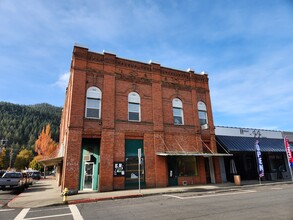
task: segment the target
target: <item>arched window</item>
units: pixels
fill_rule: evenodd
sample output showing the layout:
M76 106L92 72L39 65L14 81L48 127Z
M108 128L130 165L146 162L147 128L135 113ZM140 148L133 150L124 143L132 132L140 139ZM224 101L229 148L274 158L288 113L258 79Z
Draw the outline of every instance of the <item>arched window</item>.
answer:
M208 124L207 115L207 111L205 103L201 101L199 101L198 104L198 112L200 124L201 126L206 125Z
M173 109L173 113L174 123L176 125L182 125L184 124L183 115L183 108L182 101L180 99L176 98L174 98L172 102Z
M85 117L87 118L91 118L100 119L101 117L101 98L102 94L99 88L95 87L91 87L87 89L86 104L86 110Z
M140 111L140 98L139 94L135 92L130 92L128 96L128 120L131 121L139 121L141 120Z

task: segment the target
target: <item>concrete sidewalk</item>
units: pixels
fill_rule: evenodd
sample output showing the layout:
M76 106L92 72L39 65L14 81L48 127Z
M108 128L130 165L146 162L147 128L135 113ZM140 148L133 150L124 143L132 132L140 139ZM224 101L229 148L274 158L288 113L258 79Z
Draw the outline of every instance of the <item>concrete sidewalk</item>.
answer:
M84 191L80 191L77 195L68 196L68 204L73 204L106 200L127 198L136 197L140 197L149 195L160 194L167 194L185 192L193 192L199 195L216 191L227 191L250 187L253 186L259 186L272 185L285 184L287 183L291 185L292 181L284 182L273 182L265 181L260 185L258 181L242 181L241 186L236 186L232 183L216 184L198 185L194 186L172 187L156 188L146 189L142 189L139 193L139 189L133 190L123 190L107 192ZM56 205L63 205L63 198L61 195L61 189L57 185L56 180L51 177L46 179L42 179L38 181L32 186L16 197L8 203L8 207L15 208L25 208L40 207Z

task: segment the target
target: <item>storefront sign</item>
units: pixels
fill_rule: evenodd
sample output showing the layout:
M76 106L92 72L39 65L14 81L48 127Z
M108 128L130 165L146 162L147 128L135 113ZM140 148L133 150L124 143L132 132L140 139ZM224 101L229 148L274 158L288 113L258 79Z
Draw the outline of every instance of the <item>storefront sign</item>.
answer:
M120 176L124 176L125 174L124 166L125 168L125 166L123 162L115 162L114 165L114 176L116 177Z
M259 177L263 177L264 175L264 169L262 161L261 153L259 143L259 141L257 140L255 145L256 153L257 160L258 164L258 167Z

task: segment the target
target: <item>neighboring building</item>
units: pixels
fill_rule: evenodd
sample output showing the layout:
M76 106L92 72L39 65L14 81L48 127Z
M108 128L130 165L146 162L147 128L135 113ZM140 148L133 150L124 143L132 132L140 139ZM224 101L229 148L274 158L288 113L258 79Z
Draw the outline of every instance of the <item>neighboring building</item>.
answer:
M230 158L226 157L224 158L225 170L226 172L224 178L226 177L228 181L233 181L233 169L231 165L232 158L235 162L237 172L243 180L255 180L259 179L255 145L258 139L264 171L264 176L261 180L291 180L291 175L287 157L284 142L284 134L280 131L276 131L259 129L226 127L216 126L216 138L219 152L224 151L234 155ZM288 131L287 136L291 135Z
M116 57L116 55L104 52L103 54L92 52L83 47L75 46L73 52L69 82L62 116L60 134L60 142L64 152L61 188L67 187L72 191L87 190L110 191L114 190L138 187L138 149L141 149L141 159L140 174L142 187L165 187L173 185L187 185L213 183L222 183L218 157L215 136L207 74L197 74L193 71L182 71L160 66L157 62L143 63Z

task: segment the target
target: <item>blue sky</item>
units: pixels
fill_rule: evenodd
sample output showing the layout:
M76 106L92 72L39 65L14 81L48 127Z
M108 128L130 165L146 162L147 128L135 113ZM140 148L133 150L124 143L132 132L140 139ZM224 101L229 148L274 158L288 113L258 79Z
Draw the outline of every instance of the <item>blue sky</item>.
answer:
M24 104L48 103L58 106L63 106L73 47L75 43L81 44L93 51L102 53L103 49L120 57L145 62L152 60L164 66L182 70L192 69L198 72L208 71L214 120L216 125L293 131L293 95L292 91L293 81L293 0L246 0L240 1L212 0L160 0L124 0L87 1L69 0L50 1L32 0L0 0L0 101Z

